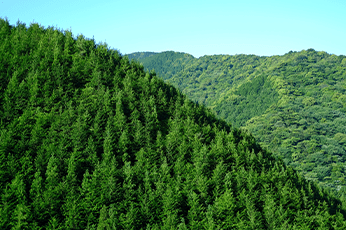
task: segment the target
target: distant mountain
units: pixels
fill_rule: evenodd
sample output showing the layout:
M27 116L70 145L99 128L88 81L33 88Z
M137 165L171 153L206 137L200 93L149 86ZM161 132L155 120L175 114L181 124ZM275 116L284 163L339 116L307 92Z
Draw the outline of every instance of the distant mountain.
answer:
M127 54L126 57L127 55L130 60L134 59L139 60L149 57L150 57L154 55L159 53L151 52L134 52L136 53Z
M164 52L151 57L139 60L143 65L145 69L155 70L160 77L178 88L191 99L212 109L217 116L229 122L234 126L250 130L262 146L268 148L274 155L283 159L285 163L300 171L307 179L318 182L322 186L330 188L339 195L346 195L346 66L346 57L333 55L309 49L298 52L290 52L282 56L263 57L252 55L221 55L205 56L197 59L192 57L183 62L180 56L172 52Z
M183 70L184 66L195 59L192 55L184 53L171 51L167 51L160 53L155 53L155 55L149 52L140 52L127 55L131 60L134 59L140 62L144 66L146 71L150 71L153 70L157 73L165 80L169 79L177 73ZM136 58L137 56L142 58Z
M273 157L271 153L261 148L249 133L229 126L202 105L194 103L172 86L148 72L136 61L131 62L117 52L80 35L76 38L68 31L63 32L33 24L28 27L20 23L13 27L6 20L0 19L0 198L0 229L345 229L346 210L341 201L311 182L307 181L294 170Z

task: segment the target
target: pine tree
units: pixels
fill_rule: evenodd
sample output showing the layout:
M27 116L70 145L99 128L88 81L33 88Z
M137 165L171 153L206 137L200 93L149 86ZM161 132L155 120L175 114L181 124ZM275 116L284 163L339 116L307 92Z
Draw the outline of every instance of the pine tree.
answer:
M104 205L100 211L100 215L98 224L97 229L98 230L106 230L111 229L108 222L108 218L109 218L108 216L107 207Z
M59 179L58 163L58 159L53 155L52 154L49 160L46 172L45 189L43 193L45 209L45 212L50 216L57 216L57 218L60 218L61 214L60 209L62 204L61 203L63 189L62 188Z
M13 222L12 227L11 229L15 230L30 229L29 226L28 222L29 216L28 216L30 212L29 208L24 204L20 203L21 204L18 204L13 214Z

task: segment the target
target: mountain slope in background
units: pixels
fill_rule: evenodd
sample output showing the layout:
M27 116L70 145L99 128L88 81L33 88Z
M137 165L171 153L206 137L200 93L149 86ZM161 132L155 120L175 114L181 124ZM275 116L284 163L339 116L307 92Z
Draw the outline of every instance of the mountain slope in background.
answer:
M138 60L153 56L154 55L158 53L154 52L134 52L136 53L132 53L128 55L127 55L130 60L134 59Z
M346 195L346 151L346 57L333 55L309 49L298 52L290 52L282 56L261 57L253 55L236 55L232 56L224 55L205 56L197 59L192 57L183 62L181 58L182 54L169 51L138 60L148 70L154 69L160 77L177 87L191 99L207 106L213 110L219 118L224 119L236 127L240 127L250 130L262 146L266 147L276 155L284 160L286 164L290 165L301 172L305 177L333 190L340 196Z
M329 195L316 185L304 179L292 169L261 148L250 134L228 126L224 121L217 119L208 109L189 100L177 90L152 74L145 72L139 64L133 63L115 51L82 36L74 37L70 31L60 31L53 28L45 29L36 24L27 27L19 22L16 27L0 19L0 100L1 104L0 115L0 229L188 229L246 229L315 229L319 228L344 229L346 213L341 201Z

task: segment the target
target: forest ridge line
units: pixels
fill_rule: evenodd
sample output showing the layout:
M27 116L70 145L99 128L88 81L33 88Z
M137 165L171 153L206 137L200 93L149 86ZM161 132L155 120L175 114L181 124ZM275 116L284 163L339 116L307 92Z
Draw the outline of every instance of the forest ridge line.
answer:
M345 181L346 107L345 81L346 77L346 57L342 55L338 56L322 51L308 49L297 52L290 51L284 55L267 56L245 55L218 55L204 56L198 59L188 54L170 51L159 53L148 52L129 54L128 58L137 60L148 71L155 70L158 76L178 88L191 99L212 109L218 117L225 120L234 126L251 131L262 146L267 148L276 156L302 173L306 178L334 191L340 196L345 196Z

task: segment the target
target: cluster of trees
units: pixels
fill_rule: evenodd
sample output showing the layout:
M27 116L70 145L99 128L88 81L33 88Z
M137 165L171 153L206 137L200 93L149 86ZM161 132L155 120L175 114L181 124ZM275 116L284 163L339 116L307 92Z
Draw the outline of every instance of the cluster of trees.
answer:
M312 49L299 52L290 52L282 56L261 57L253 55L221 55L205 56L197 59L192 57L186 62L181 62L181 53L167 52L159 53L147 58L138 59L147 70L155 69L159 76L177 87L191 99L205 105L213 110L217 116L237 127L250 130L262 146L267 148L277 157L281 158L287 164L300 171L307 179L315 181L321 185L332 190L340 197L346 196L346 90L346 56L331 55L325 52L318 52ZM180 71L173 74L171 70L179 66ZM161 62L165 65L157 67ZM169 66L165 63L169 60Z
M139 63L130 61L115 51L82 36L74 37L70 31L62 31L52 28L44 28L37 24L32 24L28 27L19 22L14 27L6 20L0 19L0 131L0 229L241 229L344 229L346 225L346 205L314 183L306 180L282 161L274 158L271 153L261 148L252 136L246 132L229 126L225 121L217 119L210 110L191 101L178 90L153 74L145 71Z

